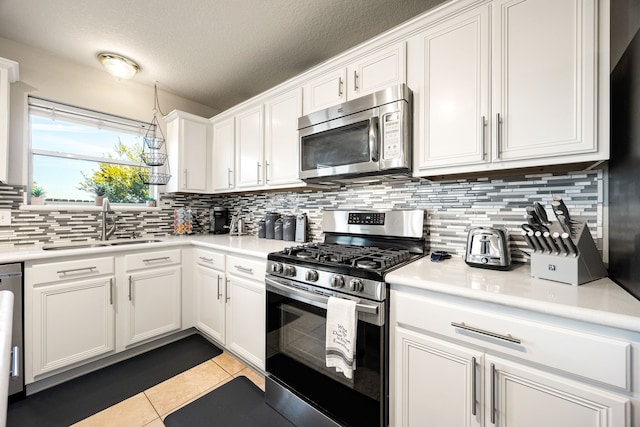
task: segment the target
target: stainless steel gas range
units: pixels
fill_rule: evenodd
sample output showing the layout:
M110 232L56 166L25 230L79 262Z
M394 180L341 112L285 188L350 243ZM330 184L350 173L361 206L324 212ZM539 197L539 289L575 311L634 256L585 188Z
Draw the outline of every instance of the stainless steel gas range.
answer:
M324 242L293 247L268 255L266 283L267 294L266 395L267 402L297 425L308 427L343 426L383 427L388 425L388 357L389 353L388 292L385 274L421 257L425 254L424 223L424 210L358 211L336 210L323 212ZM356 301L357 314L356 367L351 378L325 365L325 336L328 300L332 296Z

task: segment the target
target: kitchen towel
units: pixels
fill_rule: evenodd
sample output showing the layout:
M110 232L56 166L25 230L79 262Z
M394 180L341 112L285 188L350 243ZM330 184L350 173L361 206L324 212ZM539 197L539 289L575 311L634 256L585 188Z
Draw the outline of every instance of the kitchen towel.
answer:
M326 333L326 367L335 367L337 372L341 372L349 379L353 378L353 372L356 368L355 360L355 356L357 333L357 319L356 302L351 300L340 298L330 297L327 306Z

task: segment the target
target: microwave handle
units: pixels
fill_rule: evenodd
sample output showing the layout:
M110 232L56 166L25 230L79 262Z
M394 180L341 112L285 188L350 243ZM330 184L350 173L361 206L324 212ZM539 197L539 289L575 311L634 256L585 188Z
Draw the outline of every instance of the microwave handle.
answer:
M369 119L370 124L369 129L369 141L371 157L371 162L377 162L379 159L379 134L380 136L379 127L379 120L378 116L374 116Z

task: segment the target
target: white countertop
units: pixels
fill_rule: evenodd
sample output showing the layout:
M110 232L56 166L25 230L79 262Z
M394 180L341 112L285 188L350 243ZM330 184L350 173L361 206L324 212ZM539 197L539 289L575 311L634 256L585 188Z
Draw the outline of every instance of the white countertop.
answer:
M431 262L428 256L387 274L386 279L393 287L399 285L514 307L592 323L640 332L640 301L635 298L611 280L606 278L576 286L531 277L528 264L517 264L509 271L501 271L467 266L459 255L451 259L437 263Z
M194 245L219 250L236 252L255 257L266 258L268 253L282 250L287 247L295 246L301 244L296 242L267 239L260 239L255 236L237 236L204 234L199 235L159 237L149 237L142 240L153 239L161 242L84 248L61 250L42 250L43 245L38 245L26 247L0 248L0 263L22 262L32 260L83 255L92 255L146 249L157 249L169 247Z

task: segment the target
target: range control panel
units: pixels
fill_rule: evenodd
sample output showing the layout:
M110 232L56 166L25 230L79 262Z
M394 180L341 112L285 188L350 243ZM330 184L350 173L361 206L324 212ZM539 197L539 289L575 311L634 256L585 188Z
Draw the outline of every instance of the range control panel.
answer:
M354 213L350 212L348 215L348 224L353 225L385 225L385 213L377 212L358 212Z

